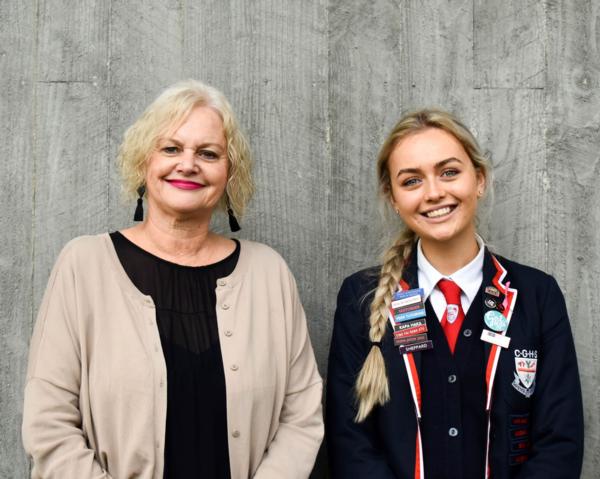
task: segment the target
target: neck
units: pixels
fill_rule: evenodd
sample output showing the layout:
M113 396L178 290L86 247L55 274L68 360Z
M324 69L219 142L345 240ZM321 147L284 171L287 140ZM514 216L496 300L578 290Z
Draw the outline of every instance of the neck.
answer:
M147 216L143 223L123 231L126 236L140 247L160 257L179 264L194 266L211 263L226 256L233 251L235 245L232 241L213 233L209 229L211 214L184 217L165 214L149 205Z
M448 276L454 273L472 261L477 255L479 251L479 247L474 232L472 235L459 241L455 240L450 241L440 242L421 240L421 247L424 255L434 268L441 273Z
M140 231L155 248L171 255L177 256L190 257L196 256L210 245L212 237L209 227L210 219L206 221L195 221L176 219L172 219L166 220L149 214L147 220L140 225Z

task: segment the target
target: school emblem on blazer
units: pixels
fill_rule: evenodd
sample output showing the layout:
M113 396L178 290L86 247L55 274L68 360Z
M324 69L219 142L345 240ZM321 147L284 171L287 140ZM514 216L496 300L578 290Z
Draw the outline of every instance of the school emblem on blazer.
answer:
M515 352L515 367L514 380L512 384L515 389L526 397L529 398L533 394L535 386L535 379L537 367L537 350L516 349Z

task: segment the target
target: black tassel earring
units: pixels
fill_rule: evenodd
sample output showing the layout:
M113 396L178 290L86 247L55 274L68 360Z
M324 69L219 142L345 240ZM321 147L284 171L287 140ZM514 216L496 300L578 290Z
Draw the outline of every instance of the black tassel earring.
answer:
M236 218L230 205L229 198L227 197L226 199L227 211L229 223L230 228L232 232L236 232L240 230L241 228Z
M143 197L145 193L145 187L146 186L142 185L137 190L139 197L137 200L137 204L134 215L134 221L143 221Z

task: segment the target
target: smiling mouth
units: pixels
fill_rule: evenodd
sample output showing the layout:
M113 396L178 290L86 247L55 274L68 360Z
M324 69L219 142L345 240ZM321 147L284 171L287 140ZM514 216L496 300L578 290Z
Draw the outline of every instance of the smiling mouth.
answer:
M177 188L187 190L193 190L198 189L204 187L204 185L192 181L180 180L166 180L169 184Z
M426 213L420 213L424 216L428 218L438 218L449 215L456 208L456 204L451 206L446 206L425 212Z

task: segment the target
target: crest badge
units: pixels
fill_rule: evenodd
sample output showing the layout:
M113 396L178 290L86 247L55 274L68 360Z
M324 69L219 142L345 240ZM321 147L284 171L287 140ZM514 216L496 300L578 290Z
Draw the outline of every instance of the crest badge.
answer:
M514 380L512 384L515 389L526 397L529 398L533 394L535 386L535 380L537 368L537 351L517 350L515 352L515 367Z
M452 304L448 304L447 307L447 313L446 317L447 321L451 324L455 322L458 317L459 312L459 308L458 305Z

